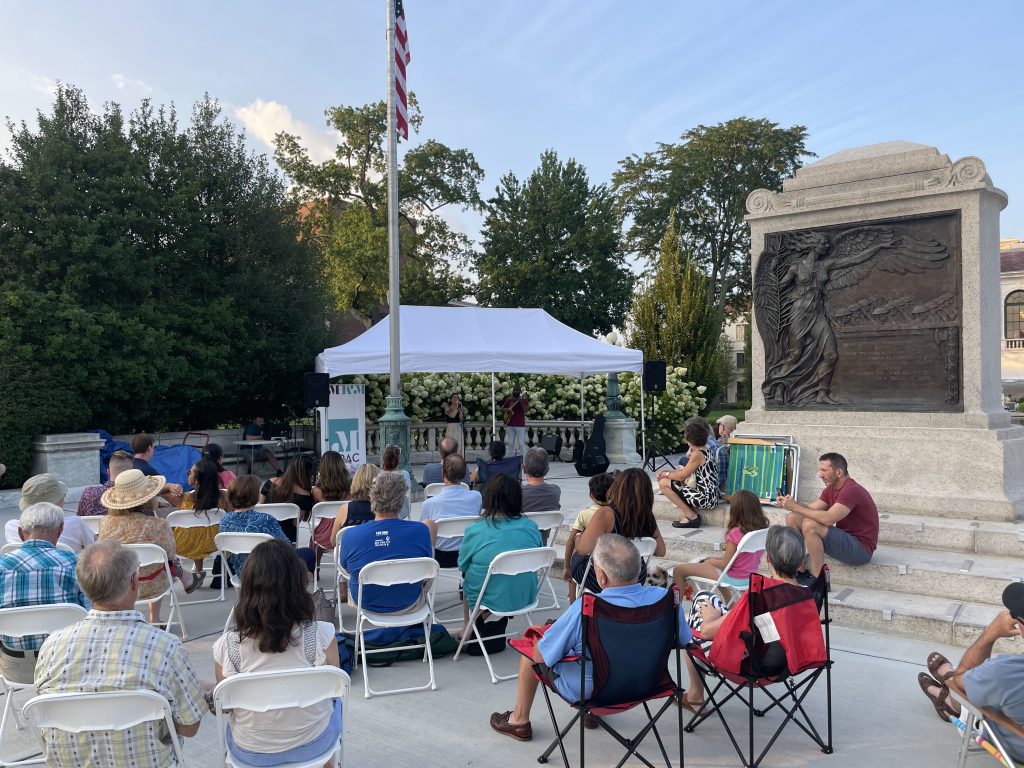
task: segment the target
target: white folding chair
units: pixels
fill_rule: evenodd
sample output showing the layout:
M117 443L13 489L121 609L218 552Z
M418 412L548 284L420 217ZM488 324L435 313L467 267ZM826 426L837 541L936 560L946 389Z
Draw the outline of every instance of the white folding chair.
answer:
M327 501L317 503L313 506L311 514L311 524L314 531L322 520L328 519L333 521L337 516L341 505L349 503L346 501ZM333 549L329 550L324 550L324 555L321 557L320 564L333 564L328 558L328 553L333 558ZM313 589L316 590L319 585L319 567L314 570L314 580ZM310 542L315 551L319 551L322 548L314 542Z
M436 538L457 538L461 539L469 526L481 519L480 515L443 518L435 521L436 528ZM461 574L457 568L440 568L440 573L450 577L454 577L456 586L461 578ZM437 609L437 613L442 613L456 606L461 606L461 601ZM449 619L440 623L447 623L462 622L463 618L461 616L456 619Z
M10 542L0 546L0 555L7 554L21 548L23 542ZM55 547L60 550L76 554L75 550L70 546L62 542L58 542Z
M157 544L139 543L123 545L137 552L140 563L140 569L149 566L162 565L166 576L168 585L166 589L158 595L144 599L139 599L136 603L136 607L144 605L148 607L165 597L169 597L170 609L164 626L169 631L172 624L178 625L182 640L188 638L180 606L174 587L174 581L166 551Z
M342 612L343 605L347 605L347 601L340 598L340 584L344 581L347 587L350 580L350 574L341 564L342 541L344 536L347 531L351 530L354 526L340 528L336 537L336 545L334 551L334 555L336 567L335 584L335 592L338 623L340 631L348 634L355 634L355 627L349 629L345 627Z
M292 521L295 523L296 535L296 540L292 543L297 545L298 535L298 522L300 513L300 509L296 504L290 503L265 503L254 506L255 511L268 514L275 518L278 522Z
M377 695L410 692L429 689L436 690L436 686L430 636L434 615L433 603L435 582L438 571L438 563L432 557L414 558L377 561L366 565L359 571L355 639L356 662L362 658L365 698ZM413 645L367 650L364 637L364 633L368 627L385 628L414 626L420 624L424 627L424 659L429 665L429 682L421 686L376 691L370 688L367 661L368 654L420 648ZM363 598L367 586L387 587L405 584L415 584L421 586L421 597L412 607L401 612L389 613L377 613L363 608Z
M340 700L343 714L342 725L348 718L345 708L350 687L350 676L342 670L332 666L318 666L239 674L223 679L213 691L221 753L227 765L233 768L251 768L249 763L242 762L229 753L226 742L227 719L224 710L242 709L254 712L265 712L309 706L327 700ZM344 740L343 734L337 743L321 754L306 761L279 763L282 768L319 768L329 761L336 768L342 764Z
M217 509L197 512L193 510L180 510L170 513L166 519L172 530L179 529L218 527L222 518L227 513L223 510ZM220 581L220 596L215 598L187 601L181 600L180 605L191 605L225 601L225 579L222 574ZM222 572L224 567L222 558Z
M82 619L87 613L86 609L74 603L58 603L53 604L0 609L0 635L15 638L34 635L47 635L71 625ZM31 758L13 761L6 760L3 740L9 717L13 717L17 730L23 728L13 701L15 692L23 690L34 690L34 683L20 683L7 680L0 675L0 687L6 695L5 705L0 723L0 764L8 766L36 764L45 762L45 757Z
M231 567L228 558L228 554L250 554L255 547L261 543L274 539L270 534L238 532L226 532L215 535L214 539L221 557L222 565L222 585L226 577L236 589L240 587L240 574L236 574Z
M505 552L500 554L492 560L475 604L469 618L468 631L463 634L452 661L457 661L462 650L468 639L478 643L488 668L492 683L517 678L517 674L500 676L495 673L491 660L476 625L477 618L486 609L492 616L500 618L525 615L529 624L534 624L530 612L538 610L540 588L544 582L556 557L556 550L551 547L539 547ZM517 610L509 612L498 611L489 607L486 602L487 586L493 577L509 577L532 572L537 577L537 595L531 603ZM500 637L514 637L519 633L506 631L506 634L490 636L488 640ZM468 637L471 631L473 638Z
M553 547L555 543L559 530L564 521L564 517L561 511L554 510L525 513L525 517L532 519L537 525L542 534L542 542L544 546ZM561 607L549 573L545 579L553 601L548 605L540 606L536 610L557 610Z
M632 540L639 552L642 563L646 564L649 558L653 556L658 542L652 537L640 537ZM590 557L584 572L582 582L576 583L581 593L584 589L590 572L593 566L593 558Z
M29 700L24 707L25 718L35 727L36 736L45 751L45 744L37 729L50 728L75 733L125 730L147 722L163 720L168 731L177 766L185 766L180 739L176 733L169 703L162 695L150 690L125 690L117 691L56 693L36 696ZM111 762L106 768L121 768L118 764ZM102 765L93 759L87 764Z
M764 550L768 528L764 528L750 532L744 535L738 544L736 551L717 579L711 579L694 576L687 577L698 589L714 592L722 598L726 606L730 606L749 588L749 584L741 586L729 583L724 585L729 591L731 596L727 601L722 593L722 578L730 569L741 554L758 552ZM669 574L673 575L674 567L667 570Z
M82 516L82 519L87 526L94 534L99 535L100 523L104 516L102 515L90 515L88 516Z
M429 483L424 489L424 500L437 495L446 487L444 483ZM469 486L467 483L463 482L459 484L464 488L468 490Z

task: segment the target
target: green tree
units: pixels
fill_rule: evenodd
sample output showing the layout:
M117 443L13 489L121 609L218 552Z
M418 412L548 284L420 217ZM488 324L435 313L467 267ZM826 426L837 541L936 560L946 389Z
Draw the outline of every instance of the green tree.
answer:
M368 319L388 298L386 103L382 101L358 107L340 106L326 110L328 124L340 134L334 157L322 163L314 163L296 137L282 132L275 139L277 165L292 179L292 199L305 210L304 234L319 249L328 288L338 310L353 310ZM470 210L481 206L478 187L484 173L468 149L452 149L432 139L405 151L399 171L401 298L404 303L442 305L465 296L472 289L466 273L473 245L465 235L454 231L437 212L448 205ZM417 133L423 121L415 97L410 95L410 126Z
M324 298L312 250L302 241L280 177L270 171L266 159L249 154L241 137L208 96L196 105L186 128L180 128L174 109L154 108L148 101L126 118L115 103L94 114L80 89L60 86L51 113L40 113L35 126L10 124L11 159L0 162L0 449L12 470L6 482L18 482L28 469L29 441L34 434L101 427L111 432L178 429L242 421L257 408L272 416L299 405L299 377L325 343Z
M572 159L562 164L553 150L543 152L539 167L522 184L512 172L503 177L489 202L483 232L483 252L476 262L479 279L477 297L482 305L504 307L541 307L563 322L584 333L607 332L624 320L635 280L626 266L620 245L621 220L616 212L612 195L605 185L591 185L584 167Z
M653 276L644 281L635 295L627 328L627 346L642 350L646 360L665 360L668 366L681 366L687 368L687 375L696 383L708 387L704 398L711 403L722 386L718 351L722 316L715 302L712 282L682 246L675 224L671 222L662 237L660 251Z
M626 236L628 249L653 259L667 222L674 215L684 247L709 276L714 287L714 301L723 317L730 307L750 305L750 233L744 221L746 196L757 188L776 189L801 166L803 157L814 157L805 147L806 127L798 125L786 129L766 119L737 118L714 126L700 125L682 134L680 143L660 143L656 151L624 158L613 176L613 186L623 213L632 221Z

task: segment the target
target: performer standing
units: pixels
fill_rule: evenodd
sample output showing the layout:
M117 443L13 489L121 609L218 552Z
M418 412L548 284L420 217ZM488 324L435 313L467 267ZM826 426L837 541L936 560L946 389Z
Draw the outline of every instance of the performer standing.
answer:
M445 436L454 439L459 447L459 453L464 455L464 433L465 409L458 393L453 392L446 403L443 407L443 413L446 424L446 431Z
M505 423L506 441L509 455L520 455L526 452L526 427L525 422L529 404L527 399L522 396L520 385L514 385L512 395L503 402L503 418Z

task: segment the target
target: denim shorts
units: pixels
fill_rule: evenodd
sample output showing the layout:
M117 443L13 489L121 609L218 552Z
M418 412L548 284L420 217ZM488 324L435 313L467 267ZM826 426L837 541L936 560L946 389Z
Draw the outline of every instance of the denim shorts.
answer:
M855 566L863 565L871 561L872 553L867 550L856 537L832 525L828 530L824 540L824 552L828 555L843 563Z

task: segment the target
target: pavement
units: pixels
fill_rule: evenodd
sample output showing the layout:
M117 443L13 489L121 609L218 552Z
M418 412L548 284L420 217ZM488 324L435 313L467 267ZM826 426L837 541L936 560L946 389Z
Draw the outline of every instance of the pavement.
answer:
M761 765L794 767L809 765L833 767L953 765L959 745L958 734L949 723L941 723L915 682L929 651L939 650L956 662L963 649L833 625L832 640L833 754L826 756L793 725L789 725ZM491 684L483 658L465 657L454 663L450 656L436 661L437 690L363 699L363 669L354 672L345 721L345 762L347 766L412 765L435 768L462 766L524 766L533 764L555 733L539 693L533 713L534 741L525 744L494 733L488 726L489 713L513 708L515 681ZM186 606L184 614L190 637L185 643L199 677L213 680L212 644L220 634L235 595L229 589L227 602ZM736 766L741 764L721 724L714 718L684 737L685 763L690 766ZM569 523L587 501L587 478L578 477L570 464L553 463L548 479L562 487L563 510ZM206 718L196 737L185 741L185 761L195 768L220 765L214 717ZM371 668L374 686L414 685L426 679L426 669L418 662L404 662L389 668ZM587 764L600 767L616 765L623 752L604 731L587 731ZM818 726L824 723L825 687L821 679L804 704ZM12 757L30 749L28 735L7 728L4 751ZM676 754L678 738L674 711L664 717L660 729L670 756ZM0 523L17 516L18 491L0 491ZM517 655L507 651L493 657L499 675L515 670ZM741 708L725 705L730 724L745 734L746 720ZM625 730L642 722L635 712L614 716L613 724ZM779 718L771 713L755 724L757 734L768 734ZM657 764L657 744L651 739L644 742L646 756ZM555 703L556 716L563 725L571 712L566 705ZM578 762L578 739L573 735L569 755L574 765ZM989 757L975 757L970 765L996 765ZM454 603L454 595L438 594L437 605ZM187 599L214 596L213 591L204 588ZM533 616L539 622L558 615L557 611ZM556 589L564 599L564 584L556 581ZM418 517L418 502L413 505L413 517ZM438 587L451 590L446 579ZM68 500L78 497L73 489Z

